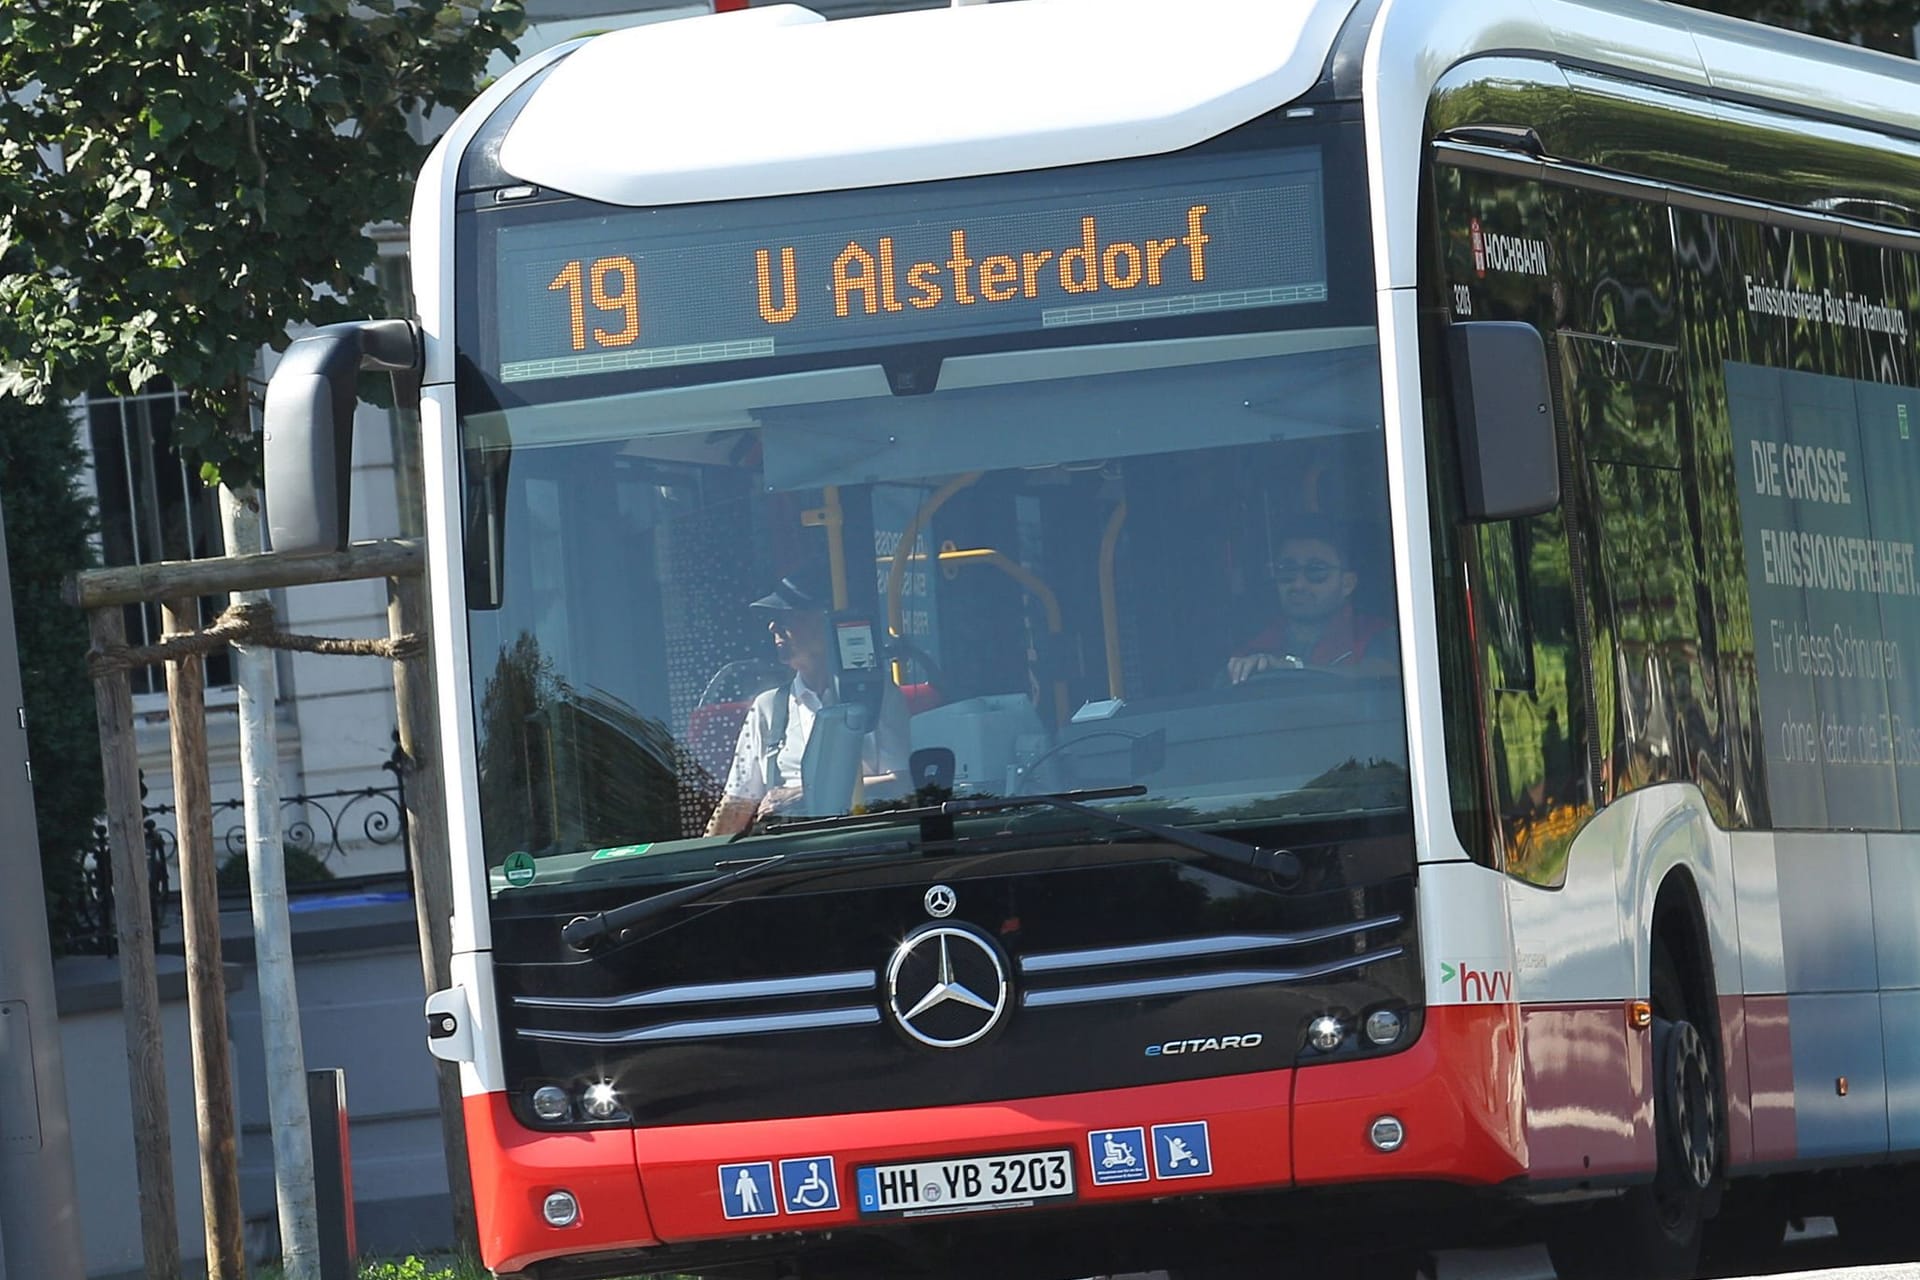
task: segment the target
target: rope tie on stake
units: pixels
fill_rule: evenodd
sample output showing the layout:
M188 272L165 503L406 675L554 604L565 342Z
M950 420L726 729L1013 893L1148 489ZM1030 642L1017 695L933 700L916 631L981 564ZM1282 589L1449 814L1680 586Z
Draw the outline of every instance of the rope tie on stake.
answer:
M393 638L354 638L299 635L280 630L271 603L249 603L231 605L207 629L168 636L157 644L142 646L111 645L88 650L88 668L93 677L189 658L208 656L231 644L242 644L307 653L379 657L397 661L416 657L427 651L426 636L412 632Z

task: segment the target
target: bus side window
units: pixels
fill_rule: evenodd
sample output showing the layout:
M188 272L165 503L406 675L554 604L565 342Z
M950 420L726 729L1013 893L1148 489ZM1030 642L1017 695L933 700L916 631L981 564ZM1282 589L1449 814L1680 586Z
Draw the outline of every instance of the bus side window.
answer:
M1563 510L1478 528L1473 603L1479 646L1487 747L1508 872L1537 884L1556 885L1563 880L1567 850L1593 809L1587 761L1593 721L1583 689L1573 578Z
M1670 778L1698 782L1719 820L1728 821L1723 737L1712 646L1701 641L1712 629L1701 604L1698 562L1681 471L1595 462L1590 471L1599 564L1594 599L1607 616L1613 651L1593 655L1597 675L1611 662L1611 687L1617 691L1618 729L1605 735L1608 798Z
M1535 693L1536 680L1531 623L1527 611L1527 561L1532 549L1528 519L1476 527L1485 590L1485 610L1478 621L1485 639L1488 662L1488 688L1502 692Z

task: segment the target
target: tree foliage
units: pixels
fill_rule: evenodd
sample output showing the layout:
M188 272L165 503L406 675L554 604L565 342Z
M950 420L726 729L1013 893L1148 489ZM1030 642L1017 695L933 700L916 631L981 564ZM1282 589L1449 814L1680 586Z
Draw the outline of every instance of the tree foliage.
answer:
M35 401L65 397L104 383L131 391L162 374L191 393L190 411L177 425L181 446L213 478L245 484L255 472L247 380L260 346L285 347L289 325L357 318L382 309L369 273L377 252L365 228L404 216L424 152L408 117L470 100L491 54L509 49L523 22L521 0L0 0L0 87L0 164L0 392Z
M51 930L56 946L71 933L81 887L82 858L91 841L103 787L91 685L84 658L89 643L85 615L62 601L62 577L91 563L92 507L79 485L83 461L70 416L62 404L31 405L0 396L0 509L3 513L33 774L32 788Z
M1680 0L1687 5L1906 56L1914 56L1914 27L1920 23L1920 0Z

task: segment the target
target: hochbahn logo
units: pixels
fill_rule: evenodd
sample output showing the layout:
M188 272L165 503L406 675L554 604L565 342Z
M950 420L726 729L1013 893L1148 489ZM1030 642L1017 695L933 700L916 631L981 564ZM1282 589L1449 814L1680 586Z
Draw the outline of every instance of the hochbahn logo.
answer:
M1512 236L1484 230L1476 217L1469 226L1476 277L1484 278L1489 271L1518 273L1544 277L1548 275L1548 247L1545 240Z

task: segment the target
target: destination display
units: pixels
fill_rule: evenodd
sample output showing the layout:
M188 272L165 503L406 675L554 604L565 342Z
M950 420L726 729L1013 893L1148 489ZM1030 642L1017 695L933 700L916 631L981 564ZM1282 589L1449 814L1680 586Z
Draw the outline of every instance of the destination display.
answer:
M499 377L514 382L869 345L1321 302L1328 297L1322 176L1316 148L1155 165L1152 183L1069 191L1056 176L1037 173L926 188L955 194L949 206L908 190L832 193L714 206L669 207L501 227L497 232Z

